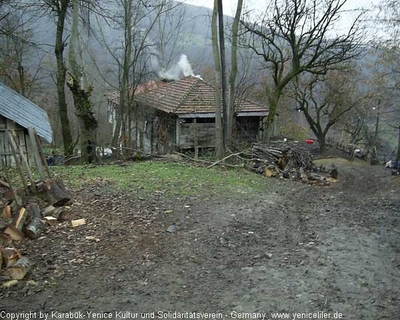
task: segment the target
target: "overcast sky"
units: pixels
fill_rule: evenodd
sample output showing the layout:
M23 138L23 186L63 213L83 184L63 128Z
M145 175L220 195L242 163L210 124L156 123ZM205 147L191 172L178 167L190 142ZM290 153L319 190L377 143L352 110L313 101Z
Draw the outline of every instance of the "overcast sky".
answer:
M378 4L381 0L347 0L343 10L351 10L359 8L370 9L373 7L373 4ZM268 0L244 0L244 5L253 10L259 10L265 8L265 5ZM234 16L235 11L237 3L237 0L223 0L223 6L224 14ZM179 0L179 1L198 6L202 6L207 7L212 9L213 7L214 0ZM352 21L352 15L354 18L355 14L353 11L353 14L349 13L349 17L347 19Z
M353 9L362 7L367 8L371 8L373 4L377 4L380 0L347 0L345 5L345 9ZM224 12L225 14L233 16L235 11L236 3L237 5L237 0L223 0ZM180 0L180 1L199 6L205 6L203 7L213 8L214 0ZM244 0L244 5L248 5L252 8L256 8L258 9L263 7L268 0Z

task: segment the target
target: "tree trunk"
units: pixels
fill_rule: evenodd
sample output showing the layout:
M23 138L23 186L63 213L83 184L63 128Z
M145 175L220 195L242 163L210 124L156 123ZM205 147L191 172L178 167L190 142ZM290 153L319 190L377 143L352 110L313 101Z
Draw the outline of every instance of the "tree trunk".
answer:
M132 14L133 16L132 7L132 0L123 0L124 8L124 23L125 27L124 42L124 56L122 64L122 70L120 70L120 89L119 106L116 112L118 113L116 127L113 135L112 144L113 147L118 147L119 142L122 142L122 148L127 146L128 137L126 137L128 127L126 122L129 121L128 111L129 97L129 73L131 69L132 45Z
M58 18L57 22L56 35L55 52L57 64L57 73L56 80L58 99L58 106L59 114L61 121L61 125L64 148L64 154L67 156L71 156L73 153L73 142L68 114L68 109L66 101L65 92L66 69L63 56L65 45L63 40L64 26L69 3L69 0L62 0L59 7Z
M224 36L224 30L223 9L222 0L218 0L218 19L219 41L219 45L221 65L221 84L222 102L223 120L222 118L223 130L223 138L224 150L228 146L229 142L228 141L228 137L230 137L229 129L228 124L229 123L228 116L227 92L226 69L225 43Z
M235 16L232 28L232 35L231 58L231 71L229 81L229 99L227 120L227 133L226 140L228 144L230 144L234 127L234 117L236 94L236 81L238 68L237 63L237 55L238 35L239 23L243 5L243 0L238 0Z
M93 88L90 85L86 90L82 88L79 78L75 78L72 74L70 79L67 84L73 95L74 103L76 111L76 116L78 117L80 130L81 152L81 157L83 161L91 163L95 160L95 131L98 125L98 123L93 114L92 109L92 105L90 99L91 93Z
M275 132L274 128L276 113L277 108L281 92L278 88L271 93L267 92L269 105L268 114L266 121L264 123L264 133L263 135L264 139L263 139L266 144L269 144L272 136L273 136Z
M216 78L215 83L215 95L214 99L215 103L215 121L216 143L216 150L215 150L217 158L222 158L224 154L224 148L223 133L221 113L221 64L219 47L218 42L217 20L218 12L218 0L214 0L214 5L211 28L212 26L212 38L213 50L215 69L215 74Z
M317 137L320 149L320 153L321 155L325 153L326 151L326 136L323 134L319 134Z
M86 90L84 87L83 68L81 68L78 62L76 51L78 45L79 23L79 13L80 11L79 0L73 0L73 15L71 31L71 37L69 51L69 64L71 72L70 77L71 77L67 84L73 95L74 103L76 112L79 122L80 136L81 158L84 162L92 163L95 159L95 130L98 125L97 121L94 117L94 115L90 98L93 87L89 86Z

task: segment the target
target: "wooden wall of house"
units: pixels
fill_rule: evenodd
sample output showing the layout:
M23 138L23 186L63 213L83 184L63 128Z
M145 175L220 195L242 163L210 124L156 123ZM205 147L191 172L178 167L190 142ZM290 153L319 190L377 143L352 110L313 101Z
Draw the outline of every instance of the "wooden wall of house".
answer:
M132 131L133 136L132 139L135 145L134 147L146 154L164 154L175 150L176 146L176 116L172 114L167 114L148 107L139 106L137 114L137 120L132 123L133 130Z
M31 161L31 157L29 153L30 150L29 139L27 132L27 130L15 122L0 115L0 159L4 160L6 166L11 166L15 165L15 163L11 151L6 134L6 130L14 130L17 136L17 141L24 151L29 161Z
M136 141L136 148L146 154L164 154L175 150L184 149L209 148L215 147L215 118L191 118L179 119L175 114L169 114L149 108L145 108L138 112L138 119L133 126L134 141ZM257 141L260 134L259 128L260 122L260 117L239 117L236 122L236 126L234 136L235 141L242 143L248 143Z
M201 148L209 148L215 146L215 122L214 118L199 118L195 119L180 119L180 127L179 131L177 135L178 136L177 147L182 149Z

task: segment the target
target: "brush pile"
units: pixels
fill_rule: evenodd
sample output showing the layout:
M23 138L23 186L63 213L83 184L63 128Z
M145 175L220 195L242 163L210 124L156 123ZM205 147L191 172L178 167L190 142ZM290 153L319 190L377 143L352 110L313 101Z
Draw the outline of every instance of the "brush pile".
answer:
M306 183L312 184L329 185L326 173L328 173L328 177L335 176L334 170L328 171L322 167L315 167L312 161L312 157L308 150L297 142L281 141L276 141L268 145L256 144L241 153L241 157L247 160L249 164L247 167L251 170L269 177L275 177L296 180L300 180ZM337 170L336 177L337 179Z

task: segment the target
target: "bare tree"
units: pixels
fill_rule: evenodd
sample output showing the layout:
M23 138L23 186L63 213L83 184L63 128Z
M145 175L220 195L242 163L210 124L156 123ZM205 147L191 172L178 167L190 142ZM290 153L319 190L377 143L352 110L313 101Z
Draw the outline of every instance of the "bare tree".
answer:
M75 113L79 122L80 134L81 160L90 162L94 161L95 155L95 130L98 125L98 123L94 116L92 105L90 98L93 88L91 85L87 86L85 79L85 73L82 60L77 57L82 57L81 46L79 46L79 18L81 11L81 5L80 0L72 0L73 8L71 32L68 57L70 72L69 71L70 79L66 82L72 93L75 107Z
M2 31L0 34L0 76L5 84L6 84L24 96L30 97L33 90L38 88L38 76L40 69L40 65L42 57L39 53L36 43L34 41L34 33L33 29L32 18L28 16L24 10L18 10L7 6L9 10L0 22L0 28ZM33 64L35 59L36 69L28 67Z
M150 35L159 25L160 17L176 7L171 5L171 0L147 0L138 2L133 0L118 0L114 14L110 16L109 21L114 33L122 33L122 38L114 37L114 43L110 43L104 33L104 28L100 28L102 32L101 42L106 46L108 52L116 64L118 73L119 106L116 110L116 123L112 140L112 146L117 147L121 143L124 148L131 142L132 134L132 120L137 119L137 109L134 101L134 97L137 86L146 79L152 72L152 63L154 63L154 58L158 59L158 54L154 54L155 46L154 42L150 39Z
M272 80L273 85L265 88L267 94L269 106L269 112L266 122L266 139L269 140L279 101L286 86L301 74L308 73L319 75L324 75L330 70L337 68L344 62L349 61L359 56L362 42L362 35L359 23L361 14L353 22L345 33L335 33L334 28L339 22L346 0L271 0L270 5L266 10L263 16L255 22L242 21L243 30L251 35L250 40L246 45L264 60L265 68Z
M66 39L64 34L65 30L65 24L70 4L70 0L54 0L50 1L44 1L44 5L56 16L56 36L54 54L55 52L57 66L56 81L59 115L61 122L63 140L64 150L64 154L70 157L73 153L73 142L71 130L65 91L66 75L66 68L64 58L64 50L67 45Z
M355 107L361 104L364 99L363 95L358 93L357 86L355 79L355 74L349 71L346 72L333 70L324 75L311 75L302 79L297 78L294 84L295 92L295 97L297 104L297 110L303 113L311 129L317 138L320 148L320 152L324 153L326 149L326 137L329 130L341 120L343 116Z

